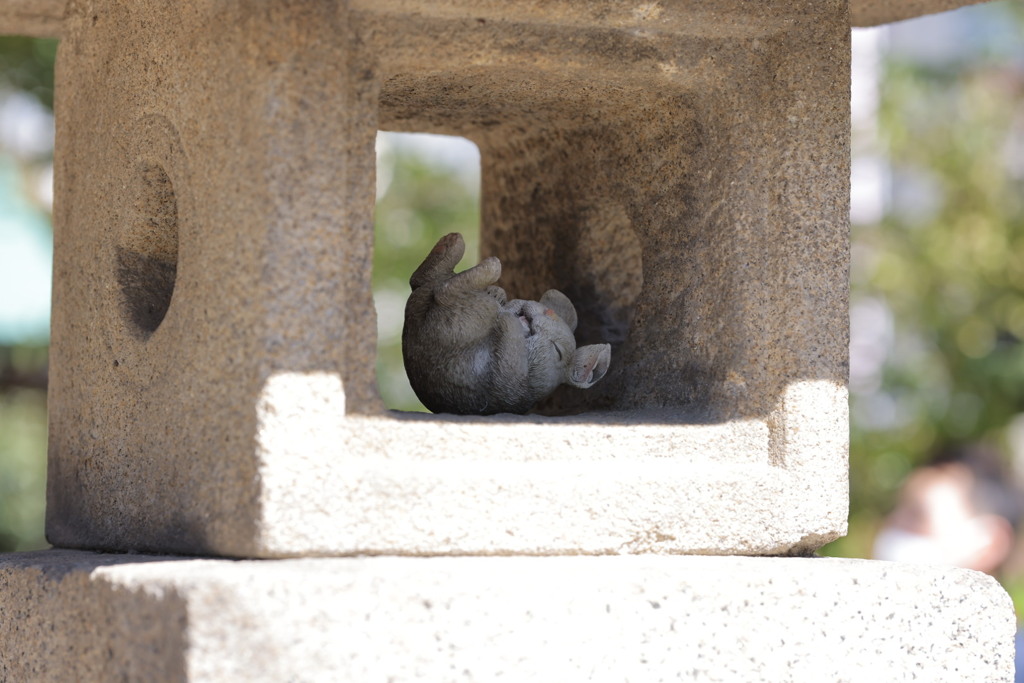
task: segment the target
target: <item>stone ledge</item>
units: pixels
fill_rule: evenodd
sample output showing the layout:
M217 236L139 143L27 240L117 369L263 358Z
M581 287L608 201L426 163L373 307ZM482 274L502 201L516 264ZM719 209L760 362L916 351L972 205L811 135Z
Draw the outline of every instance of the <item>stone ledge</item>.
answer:
M805 555L846 532L847 500L845 389L820 383L796 385L786 392L785 411L802 430L752 420L713 425L658 424L656 413L580 418L415 416L392 417L348 416L314 378L296 377L266 389L259 432L258 511L251 519L240 505L221 514L222 536L203 534L224 497L189 480L166 479L167 466L135 452L110 457L132 465L92 469L85 487L99 503L86 512L86 498L75 490L53 495L56 486L52 478L47 535L52 543L69 548L270 558L370 555L544 555L664 553L763 555ZM808 425L826 423L817 433ZM233 461L219 454L226 469Z
M970 571L857 560L666 556L529 558L509 557L314 559L240 562L56 550L0 556L0 680L49 680L381 680L617 680L866 681L887 680L1012 681L1014 613L1008 596L991 577Z

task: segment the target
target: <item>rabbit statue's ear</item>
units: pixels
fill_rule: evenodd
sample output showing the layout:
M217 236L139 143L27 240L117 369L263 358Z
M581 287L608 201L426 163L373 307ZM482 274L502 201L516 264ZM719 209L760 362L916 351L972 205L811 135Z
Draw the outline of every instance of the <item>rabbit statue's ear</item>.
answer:
M568 381L573 386L585 389L590 387L605 376L610 366L611 353L609 344L596 344L577 348L572 360Z
M573 331L576 329L578 321L576 310L570 300L562 293L558 290L552 289L544 293L540 298L539 302L556 313L568 326Z

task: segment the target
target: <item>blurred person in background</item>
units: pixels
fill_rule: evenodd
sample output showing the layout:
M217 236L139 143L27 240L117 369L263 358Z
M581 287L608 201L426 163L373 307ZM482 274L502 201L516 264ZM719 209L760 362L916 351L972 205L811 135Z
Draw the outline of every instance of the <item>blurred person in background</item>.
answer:
M886 518L874 544L874 558L884 560L957 566L984 572L999 578L1000 571L1011 556L1024 507L1020 490L1006 470L998 453L987 446L975 444L948 448L940 452L925 465L911 472L902 485L896 507Z

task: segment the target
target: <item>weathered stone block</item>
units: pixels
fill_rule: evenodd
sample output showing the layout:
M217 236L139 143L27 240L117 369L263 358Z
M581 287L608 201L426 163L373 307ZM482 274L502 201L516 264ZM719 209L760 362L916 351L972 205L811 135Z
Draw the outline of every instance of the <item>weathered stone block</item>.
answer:
M58 38L62 35L65 9L71 0L0 0L0 33ZM852 26L870 26L907 19L921 15L945 11L987 0L850 0L850 18ZM635 8L639 14L658 12L658 3L649 3Z
M38 37L56 37L60 36L66 0L0 0L0 34L7 35L24 35Z
M848 14L843 0L661 3L353 0L340 2L95 1L69 4L58 63L55 261L48 536L55 545L257 557L363 553L804 553L844 533L847 504ZM483 158L483 249L502 258L508 290L529 299L554 286L569 295L579 309L581 342L613 341L610 375L588 393L555 395L544 416L475 419L392 414L382 408L374 383L374 312L370 290L375 134L379 128L461 134L477 142Z
M947 11L974 4L978 4L988 0L850 0L851 25L861 27L872 26L909 19L925 15Z
M192 681L345 681L468 680L637 681L862 682L915 680L990 683L1013 681L1014 615L1009 597L991 577L972 571L856 560L692 557L416 558L317 559L237 562L49 551L0 558L0 679L15 681L89 680Z

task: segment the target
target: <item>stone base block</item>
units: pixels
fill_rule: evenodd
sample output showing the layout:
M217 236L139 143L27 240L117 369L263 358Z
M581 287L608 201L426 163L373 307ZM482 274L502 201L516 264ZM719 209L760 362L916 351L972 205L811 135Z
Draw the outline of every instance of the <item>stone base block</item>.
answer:
M55 550L0 557L0 680L382 681L429 680L664 681L1012 681L1014 616L1009 597L991 577L970 571L857 560L670 556L586 557L386 557L238 562Z

